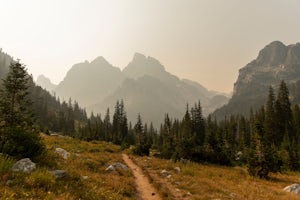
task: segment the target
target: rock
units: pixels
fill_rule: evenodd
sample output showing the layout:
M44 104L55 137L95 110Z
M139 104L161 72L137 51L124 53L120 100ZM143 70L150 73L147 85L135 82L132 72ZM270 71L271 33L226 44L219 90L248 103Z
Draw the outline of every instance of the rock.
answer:
M13 165L12 170L12 171L16 172L19 171L27 173L29 173L35 170L36 168L36 164L33 162L28 158L23 158L25 159L22 159L18 161Z
M168 171L164 169L164 170L161 171L161 175L165 177L168 177L170 175Z
M82 176L82 179L85 180L89 179L89 177L87 176Z
M111 165L109 165L106 169L106 171L115 171L117 169L122 170L127 172L128 170L129 172L129 168L125 165L121 163L117 163L119 162L115 163Z
M173 175L168 175L167 177L169 180L172 176Z
M57 148L56 147L55 152L65 159L68 159L70 155L70 153L65 150L61 148Z
M115 169L113 165L109 165L105 170L106 171L115 171Z
M178 173L182 172L181 171L180 167L175 167L174 170Z
M117 169L119 169L125 171L129 171L129 168L125 165L121 163L114 163L113 166Z
M296 193L296 194L300 195L300 185L298 184L293 184L284 188L284 191Z
M53 170L48 172L52 174L56 177L54 178L62 178L66 176L67 176L67 172L64 170Z

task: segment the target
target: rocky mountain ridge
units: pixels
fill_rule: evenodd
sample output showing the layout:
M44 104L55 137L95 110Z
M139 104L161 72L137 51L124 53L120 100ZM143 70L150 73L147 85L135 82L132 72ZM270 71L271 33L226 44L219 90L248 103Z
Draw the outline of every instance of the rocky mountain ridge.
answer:
M68 72L62 82L56 87L55 91L58 96L66 100L70 98L78 101L80 105L86 107L88 112L100 113L104 115L108 106L113 113L115 102L123 98L126 110L130 121L134 123L139 112L146 122L152 122L158 125L162 122L165 113L169 113L173 117L179 118L183 117L187 103L192 104L200 100L203 107L203 112L206 114L213 111L216 107L222 105L227 102L228 98L214 92L209 91L197 82L184 79L182 80L166 71L165 68L159 61L152 57L147 57L137 52L131 61L122 71L118 68L113 66L102 57L99 57L89 63L88 61L74 65ZM209 101L216 96L222 96L216 101Z
M298 91L294 89L300 80L300 43L285 46L281 41L273 41L261 50L256 58L244 67L239 70L239 75L234 85L233 95L228 104L215 111L214 115L220 118L234 114L249 114L250 109L256 110L265 103L268 93L269 85L277 89L281 81L284 80L288 85L291 91L290 96L291 100L295 99L298 95ZM293 103L299 103L298 101Z

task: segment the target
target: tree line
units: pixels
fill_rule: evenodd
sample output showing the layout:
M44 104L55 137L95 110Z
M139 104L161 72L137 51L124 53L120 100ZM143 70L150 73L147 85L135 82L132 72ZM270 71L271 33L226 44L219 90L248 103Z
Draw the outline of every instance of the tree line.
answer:
M120 145L124 149L133 146L132 152L139 155L150 155L150 148L158 157L175 160L186 159L191 161L224 165L247 165L249 173L254 176L267 177L269 172L275 172L285 170L299 170L300 109L298 105L291 106L288 87L282 80L276 96L274 90L270 86L267 103L258 110L250 112L250 116L234 115L226 117L223 121L218 121L210 115L204 119L200 101L191 106L186 104L186 113L182 119L173 119L166 113L164 120L158 129L154 128L152 123L143 123L142 116L138 113L136 124L128 122L125 106L123 100L117 101L113 113L108 109L103 117L99 114L92 114L88 117L86 111L80 107L76 101L61 102L58 98L34 84L32 77L28 75L25 66L17 61L10 64L8 75L3 81L0 91L0 152L19 157L30 157L38 155L43 151L44 146L38 134L41 130L46 133L57 132L76 138L89 141L94 140L100 140L114 143Z

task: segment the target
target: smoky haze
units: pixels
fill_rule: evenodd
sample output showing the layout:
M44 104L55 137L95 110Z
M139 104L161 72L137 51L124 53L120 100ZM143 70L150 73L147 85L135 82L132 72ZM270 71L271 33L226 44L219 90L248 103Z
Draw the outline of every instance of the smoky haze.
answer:
M0 15L2 28L0 34L0 46L11 55L21 59L27 66L35 78L40 74L44 74L57 84L62 80L73 64L103 56L115 66L123 68L127 65L135 52L140 52L154 57L161 61L167 70L180 77L197 81L209 89L227 92L232 91L233 84L236 79L238 69L255 57L261 47L275 40L279 40L287 44L299 42L300 28L299 24L300 14L300 0L285 1L281 0L254 0L250 1L230 0L163 0L131 0L127 1L119 0L87 0L70 1L46 0L42 1L34 0L23 1L15 0L1 0Z

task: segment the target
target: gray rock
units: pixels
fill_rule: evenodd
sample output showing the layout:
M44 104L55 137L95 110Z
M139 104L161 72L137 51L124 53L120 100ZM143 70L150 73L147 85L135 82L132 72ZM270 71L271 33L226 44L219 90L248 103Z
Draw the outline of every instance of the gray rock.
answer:
M106 168L106 171L115 171L117 169L124 171L127 171L125 172L129 171L129 168L125 165L121 163L117 162L118 163L112 163L114 164L110 165Z
M67 172L64 170L53 170L48 172L52 174L56 177L54 178L62 178L66 176L67 176Z
M300 185L298 184L293 184L284 188L284 191L296 193L296 194L300 195Z
M119 169L125 171L129 171L129 168L125 165L121 163L114 163L113 166L117 169Z
M113 165L109 165L105 170L106 171L115 171L116 170Z
M22 159L18 161L13 165L12 170L12 171L16 172L20 171L22 172L29 173L35 170L36 168L36 164L33 162L28 158L23 158L25 159Z
M56 147L55 152L65 159L68 159L70 155L70 153L65 150L61 148L57 148Z
M168 171L164 169L164 170L161 171L161 175L165 177L168 177L170 175Z

